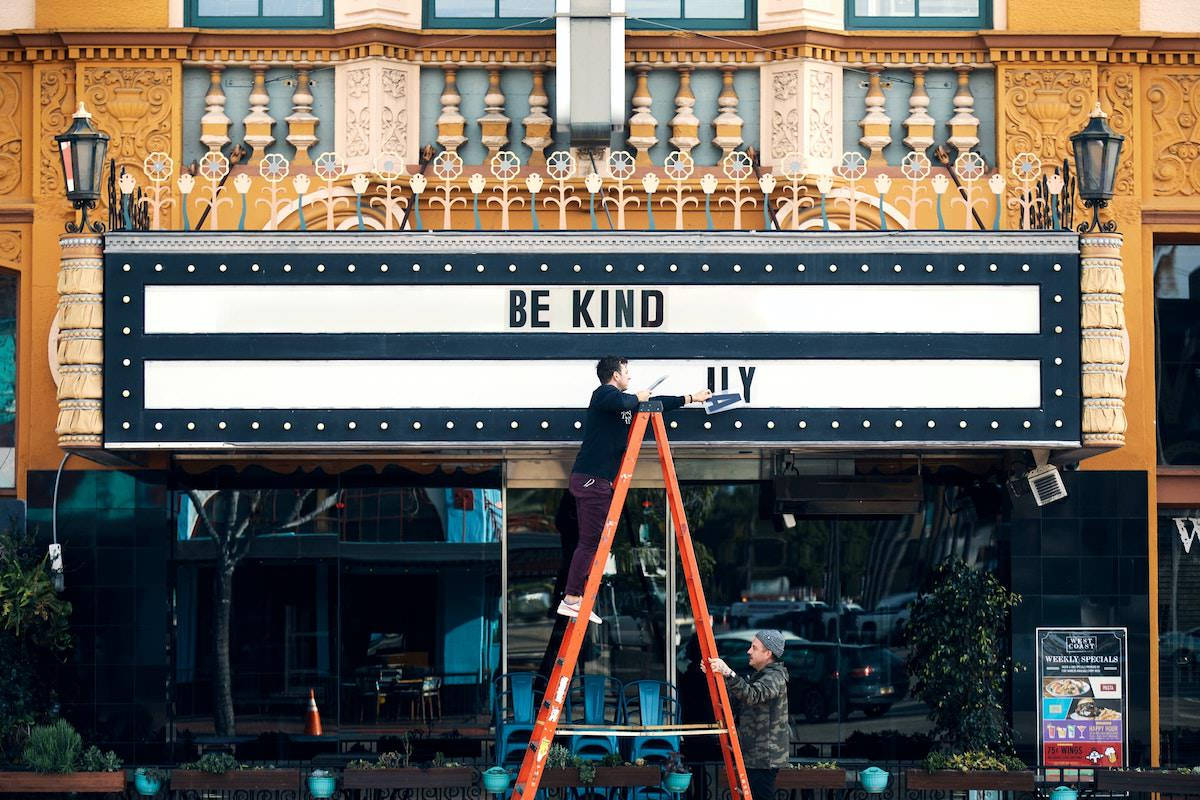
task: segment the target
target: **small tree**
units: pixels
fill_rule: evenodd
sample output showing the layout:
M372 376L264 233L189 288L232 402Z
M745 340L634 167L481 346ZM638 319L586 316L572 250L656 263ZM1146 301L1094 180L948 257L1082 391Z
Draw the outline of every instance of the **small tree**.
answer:
M1007 653L1007 632L1011 609L1020 602L1020 596L1004 588L990 572L973 569L961 559L944 560L933 572L925 590L913 604L906 635L911 648L908 661L914 696L928 704L936 737L957 751L980 750L1003 754L1012 753L1012 732L1007 717L1004 700L1012 663Z

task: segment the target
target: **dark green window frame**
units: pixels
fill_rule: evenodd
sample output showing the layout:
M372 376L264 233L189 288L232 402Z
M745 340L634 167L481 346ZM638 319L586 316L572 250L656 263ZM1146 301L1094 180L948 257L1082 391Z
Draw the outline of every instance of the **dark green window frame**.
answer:
M199 11L199 0L185 0L185 27L218 28L262 28L285 29L312 29L333 27L333 4L335 0L322 0L323 14L315 16L200 16ZM263 0L257 0L261 10Z
M437 17L434 13L436 0L423 0L423 27L430 29L480 28L489 29L516 27L532 30L551 29L555 26L553 16L541 23L539 17L499 17L499 0L494 0L496 17ZM757 0L743 0L745 13L741 18L694 18L674 17L648 18L644 21L627 17L626 24L627 29L664 30L664 26L675 28L703 30L752 30L757 28ZM679 0L682 6L687 0Z
M946 17L920 16L921 0L914 0L914 15L905 17L895 16L860 16L855 13L855 0L845 0L845 27L849 30L868 30L889 29L912 30L984 30L992 28L992 0L978 0L980 12L977 16L963 17Z

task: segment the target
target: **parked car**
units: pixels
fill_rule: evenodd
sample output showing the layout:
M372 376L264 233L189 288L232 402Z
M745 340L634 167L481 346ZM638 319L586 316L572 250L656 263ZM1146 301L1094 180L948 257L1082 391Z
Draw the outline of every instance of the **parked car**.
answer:
M904 630L911 615L911 607L917 597L918 592L907 592L886 596L880 599L873 610L859 614L857 620L862 640L894 644L899 644L903 639Z
M784 631L785 650L783 660L789 671L789 711L793 717L801 717L810 722L820 722L840 710L843 718L857 710L869 717L880 716L907 695L909 681L904 662L885 647L873 645L841 645L831 642L812 642ZM746 667L745 654L755 633L751 629L720 634L716 637L717 651L735 670L744 671ZM686 666L685 661L680 667L680 675Z
M1184 631L1168 631L1160 635L1160 643L1159 647L1160 659L1170 662L1185 670L1197 669L1197 658L1200 653L1200 626Z

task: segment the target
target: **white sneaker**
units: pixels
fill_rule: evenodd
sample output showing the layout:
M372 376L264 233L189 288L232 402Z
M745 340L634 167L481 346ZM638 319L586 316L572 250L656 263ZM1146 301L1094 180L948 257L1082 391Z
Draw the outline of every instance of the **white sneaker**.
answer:
M564 598L560 603L557 609L557 614L573 618L577 618L580 610L580 603L570 604ZM604 622L601 618L593 612L590 615L590 621L598 624Z

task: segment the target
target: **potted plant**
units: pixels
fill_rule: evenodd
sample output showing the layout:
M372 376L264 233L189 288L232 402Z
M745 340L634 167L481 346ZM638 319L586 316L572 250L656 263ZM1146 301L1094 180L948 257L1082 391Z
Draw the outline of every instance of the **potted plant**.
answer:
M138 767L134 773L134 787L139 795L145 797L152 797L158 794L166 777L166 771L153 767Z
M908 783L911 788L933 788L928 772L991 772L990 776L975 774L973 783L985 785L966 787L962 775L944 775L952 783L935 788L1033 789L1033 773L1008 774L1025 766L1013 758L1012 733L1005 710L1005 690L1014 667L1007 650L1010 610L1020 602L1020 596L1006 589L990 572L975 569L960 559L949 559L939 564L912 605L905 635L911 649L908 659L913 696L927 704L935 738L942 743L948 753L931 753L926 760L926 775L916 771L908 773L917 783Z
M326 800L332 797L336 789L336 779L329 771L322 769L313 769L307 777L307 784L310 795L317 800Z
M1034 788L1034 776L1019 759L1012 756L1000 755L984 750L974 750L958 753L932 753L923 761L924 770L909 770L906 780L908 788L916 790L999 790L1032 792Z
M33 772L8 773L4 778L3 789L5 793L29 794L75 792L119 793L124 790L124 776L120 769L120 761L114 753L104 754L94 747L88 751L90 771L83 769L82 738L67 721L59 719L48 725L39 725L32 728L23 751L24 764Z
M790 764L789 768L779 770L776 780L776 789L845 789L846 771L834 761L817 761L815 762Z
M171 774L171 790L189 791L214 790L294 790L300 782L300 769L276 769L270 766L256 768L241 764L231 754L211 752L203 755L197 761L186 763Z
M462 788L473 787L476 783L476 770L445 758L441 753L437 754L430 765L426 767L411 766L412 747L407 733L403 738L403 751L391 751L381 754L376 761L358 760L349 763L343 776L343 789L373 789L377 790L433 788Z
M687 791L693 775L684 765L680 754L676 752L671 755L664 769L663 787L669 792L677 794Z

